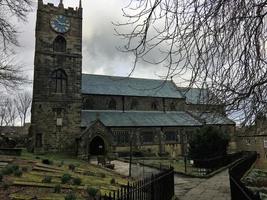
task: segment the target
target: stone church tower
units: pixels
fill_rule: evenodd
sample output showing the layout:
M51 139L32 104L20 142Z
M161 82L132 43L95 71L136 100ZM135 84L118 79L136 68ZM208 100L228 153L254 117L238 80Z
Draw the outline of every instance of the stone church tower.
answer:
M32 137L32 141L34 152L70 151L75 154L75 138L80 134L81 106L81 84L82 62L82 12L81 1L78 9L71 8L65 9L62 0L57 7L49 3L45 5L42 0L38 0L38 5L36 27L36 44L35 49L34 72L33 95L31 122L32 122L30 133Z

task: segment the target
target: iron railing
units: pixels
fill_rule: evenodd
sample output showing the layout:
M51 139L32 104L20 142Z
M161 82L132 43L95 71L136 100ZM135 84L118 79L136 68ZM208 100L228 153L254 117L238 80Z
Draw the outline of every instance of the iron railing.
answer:
M120 189L102 197L101 200L170 200L173 198L174 194L174 172L173 168L170 168L170 169L162 171L160 173L136 182L131 184L128 182L127 186L122 186Z
M251 167L256 160L257 158L257 153L255 152L244 152L244 154L243 158L232 167L229 170L230 185L231 191L231 199L234 200L261 200L259 193L254 193L245 186L241 181L241 179L244 175Z

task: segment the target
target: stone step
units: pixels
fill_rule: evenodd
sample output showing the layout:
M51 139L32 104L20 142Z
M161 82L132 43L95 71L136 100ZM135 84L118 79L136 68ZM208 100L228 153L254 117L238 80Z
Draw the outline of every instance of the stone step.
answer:
M0 167L4 167L8 165L10 163L5 162L1 162L0 160Z

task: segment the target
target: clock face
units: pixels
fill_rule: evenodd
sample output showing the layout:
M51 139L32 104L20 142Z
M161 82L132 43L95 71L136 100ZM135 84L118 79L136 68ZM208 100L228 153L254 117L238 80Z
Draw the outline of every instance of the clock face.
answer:
M70 27L70 20L66 17L62 15L58 15L54 17L53 17L50 22L50 24L54 31L61 33L67 33L65 32L69 31Z

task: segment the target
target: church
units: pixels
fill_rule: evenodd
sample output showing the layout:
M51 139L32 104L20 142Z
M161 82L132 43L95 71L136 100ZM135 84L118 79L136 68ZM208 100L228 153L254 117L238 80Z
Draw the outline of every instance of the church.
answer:
M209 95L206 90L194 88L190 89L177 86L172 80L161 80L87 74L82 73L82 16L83 12L81 1L78 8L64 8L63 1L56 5L50 3L44 4L42 0L38 0L38 6L35 35L36 41L35 48L33 94L30 135L32 143L32 149L35 153L56 152L68 152L76 155L81 158L87 159L91 155L96 155L112 153L128 152L130 144L135 151L155 153L159 155L166 153L172 156L176 156L186 154L188 141L194 132L205 125L214 125L234 135L235 123L226 116L224 106L220 103L208 103Z

